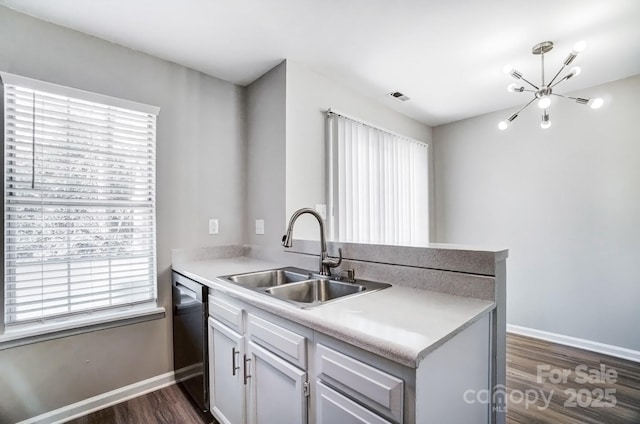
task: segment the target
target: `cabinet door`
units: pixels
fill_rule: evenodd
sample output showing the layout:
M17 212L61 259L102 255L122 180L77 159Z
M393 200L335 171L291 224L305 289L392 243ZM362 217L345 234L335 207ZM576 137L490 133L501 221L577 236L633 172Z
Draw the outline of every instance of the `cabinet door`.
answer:
M317 400L317 424L391 424L390 422L350 400L332 389L319 382L317 385L316 402Z
M307 396L305 392L305 387L307 380L307 373L301 370L265 349L250 340L247 345L248 369L250 373L248 378L249 390L249 401L248 420L249 424L307 424Z
M210 409L216 419L222 424L241 424L245 422L245 388L243 377L244 337L224 325L216 320L209 318L209 338L210 344L209 348L210 390Z

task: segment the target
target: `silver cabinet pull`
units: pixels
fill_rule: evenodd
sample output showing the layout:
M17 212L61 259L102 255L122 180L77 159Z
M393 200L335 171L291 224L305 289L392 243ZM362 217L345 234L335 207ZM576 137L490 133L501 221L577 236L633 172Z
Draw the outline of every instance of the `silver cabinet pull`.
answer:
M247 365L251 360L249 357L248 359L246 353L244 356L244 367L243 365L244 371L244 385L247 385L247 380L252 377L248 373L248 369Z
M235 347L232 347L232 375L234 376L236 375L236 371L240 369L240 368L236 363L236 355L239 355L240 352L235 349Z

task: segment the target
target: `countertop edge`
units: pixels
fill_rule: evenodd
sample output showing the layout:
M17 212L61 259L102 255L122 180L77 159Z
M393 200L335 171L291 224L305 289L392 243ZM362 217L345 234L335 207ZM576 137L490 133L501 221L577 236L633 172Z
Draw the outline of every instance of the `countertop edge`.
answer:
M470 326L478 321L486 315L494 310L496 306L495 302L491 302L491 304L486 306L486 307L464 323L426 348L419 353L415 363L415 368L418 368L420 363L429 354L434 351Z

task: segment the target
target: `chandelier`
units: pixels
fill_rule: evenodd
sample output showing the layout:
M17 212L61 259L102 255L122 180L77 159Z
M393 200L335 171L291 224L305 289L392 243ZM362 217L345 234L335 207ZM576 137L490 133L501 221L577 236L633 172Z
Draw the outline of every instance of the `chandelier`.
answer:
M565 59L561 68L549 82L545 82L544 54L553 49L553 42L549 41L545 41L535 45L532 49L532 54L541 56L541 83L539 87L529 81L517 70L510 65L506 65L503 69L504 73L527 84L530 88L514 83L510 84L507 88L509 92L529 92L534 94L533 98L505 121L501 121L498 125L499 130L505 130L516 117L536 100L539 108L543 110L542 115L541 127L545 129L550 127L551 123L549 116L548 109L551 103L551 97L554 96L572 100L579 104L588 105L594 109L600 108L603 104L602 98L589 98L573 97L556 93L553 91L558 84L580 74L581 69L576 66L570 69L568 73L561 79L557 80L560 75L586 47L586 41L581 41L576 43L573 49Z

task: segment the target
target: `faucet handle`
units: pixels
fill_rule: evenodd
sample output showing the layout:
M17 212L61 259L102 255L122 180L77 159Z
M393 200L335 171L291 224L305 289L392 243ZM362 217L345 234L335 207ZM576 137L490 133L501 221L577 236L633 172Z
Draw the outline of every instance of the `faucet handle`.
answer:
M328 257L322 261L323 265L324 265L330 268L334 268L339 266L342 262L342 253L341 248L338 248L339 257L337 259Z
M340 281L345 281L351 283L355 283L355 271L352 267L348 269L344 269L340 274L337 279Z

